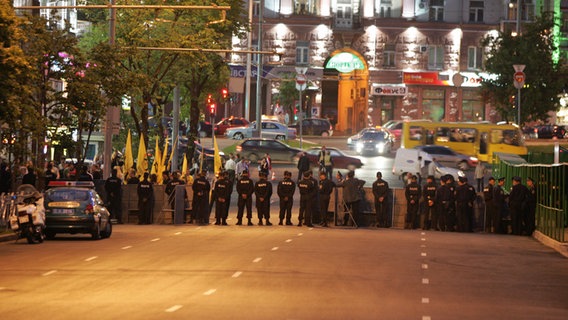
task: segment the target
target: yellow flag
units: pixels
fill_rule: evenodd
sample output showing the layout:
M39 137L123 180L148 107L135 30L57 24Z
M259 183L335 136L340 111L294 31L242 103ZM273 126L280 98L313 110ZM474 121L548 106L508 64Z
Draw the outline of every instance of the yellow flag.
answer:
M218 147L215 135L213 135L214 147L214 173L217 175L221 170L222 165L222 161L220 156Z
M187 156L184 152L182 168L182 176L184 176L185 177L188 171L188 165Z
M177 141L174 141L172 145L172 149L170 155L167 165L167 170L172 171L173 173L174 168L171 168L172 160L174 156L174 152L177 147Z
M156 174L158 182L159 183L161 184L160 180L161 180L160 163L162 160L161 152L159 146L159 138L157 135L156 137L154 157L154 160L152 165L151 174Z
M132 141L131 133L130 130L128 132L125 149L124 154L124 166L123 170L125 177L126 177L130 169L132 168L133 164ZM124 179L125 184L127 179Z
M162 158L160 163L158 164L160 165L159 170L159 183L161 184L163 183L162 174L165 170L166 171L167 164L167 160L168 142L168 136L166 136L165 140L165 144L164 148L162 152Z
M140 137L140 142L138 151L137 162L137 168L136 166L138 176L142 176L144 172L147 172L148 168L148 163L143 133Z

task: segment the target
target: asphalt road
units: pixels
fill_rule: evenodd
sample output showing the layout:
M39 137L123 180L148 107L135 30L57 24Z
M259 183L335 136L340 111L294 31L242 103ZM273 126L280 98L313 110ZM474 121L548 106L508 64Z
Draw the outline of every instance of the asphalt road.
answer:
M25 241L0 243L0 312L9 319L338 319L568 319L568 260L531 238L481 234L466 234L383 229L306 228L275 226L270 227L137 225L118 225L110 239L92 241L86 236L66 236L38 245L28 245Z

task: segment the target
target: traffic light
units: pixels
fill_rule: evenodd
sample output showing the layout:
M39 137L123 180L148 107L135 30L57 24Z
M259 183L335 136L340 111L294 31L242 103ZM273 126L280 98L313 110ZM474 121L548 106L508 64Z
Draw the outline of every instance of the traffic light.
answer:
M215 103L211 103L210 105L209 103L209 112L211 117L215 117L216 113L216 105Z
M223 99L227 99L228 95L229 97L229 92L227 88L223 88L221 91Z
M208 94L207 99L207 105L209 105L213 103L213 101L212 94Z

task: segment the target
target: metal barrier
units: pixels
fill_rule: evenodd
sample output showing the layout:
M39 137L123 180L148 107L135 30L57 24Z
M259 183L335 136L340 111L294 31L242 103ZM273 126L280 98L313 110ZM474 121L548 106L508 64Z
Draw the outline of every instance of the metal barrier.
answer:
M10 208L12 208L14 203L13 194L13 193L6 194L2 193L1 195L0 193L0 227L4 227L6 230L10 228L9 224L9 220Z
M517 176L521 177L524 183L529 176L533 179L537 192L537 204L539 208L543 208L543 212L537 220L538 224L537 229L543 233L558 240L556 237L548 234L552 229L545 230L540 228L549 228L551 225L562 230L555 230L553 234L562 234L562 239L564 239L565 228L568 221L568 163L554 164L512 164L500 158L499 154L496 154L493 166L493 177L506 177L504 189L509 191L512 186L512 177ZM554 214L548 212L554 210ZM545 219L551 219L550 221Z
M553 208L541 205L538 205L537 209L536 216L537 229L541 232L547 236L560 242L565 242L565 229L566 221L564 212L561 209Z

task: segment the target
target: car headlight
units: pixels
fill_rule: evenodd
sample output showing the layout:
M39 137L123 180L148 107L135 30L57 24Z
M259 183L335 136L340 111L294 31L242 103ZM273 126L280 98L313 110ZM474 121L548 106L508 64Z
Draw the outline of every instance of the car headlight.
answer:
M357 150L362 150L363 148L363 143L359 142L355 144L357 145L356 146Z
M351 144L352 143L352 139L350 138L348 138L347 141L348 144Z
M379 153L382 153L384 150L385 145L384 142L379 142L376 146L377 149Z
M465 173L461 170L458 170L458 176L461 177L465 177Z

